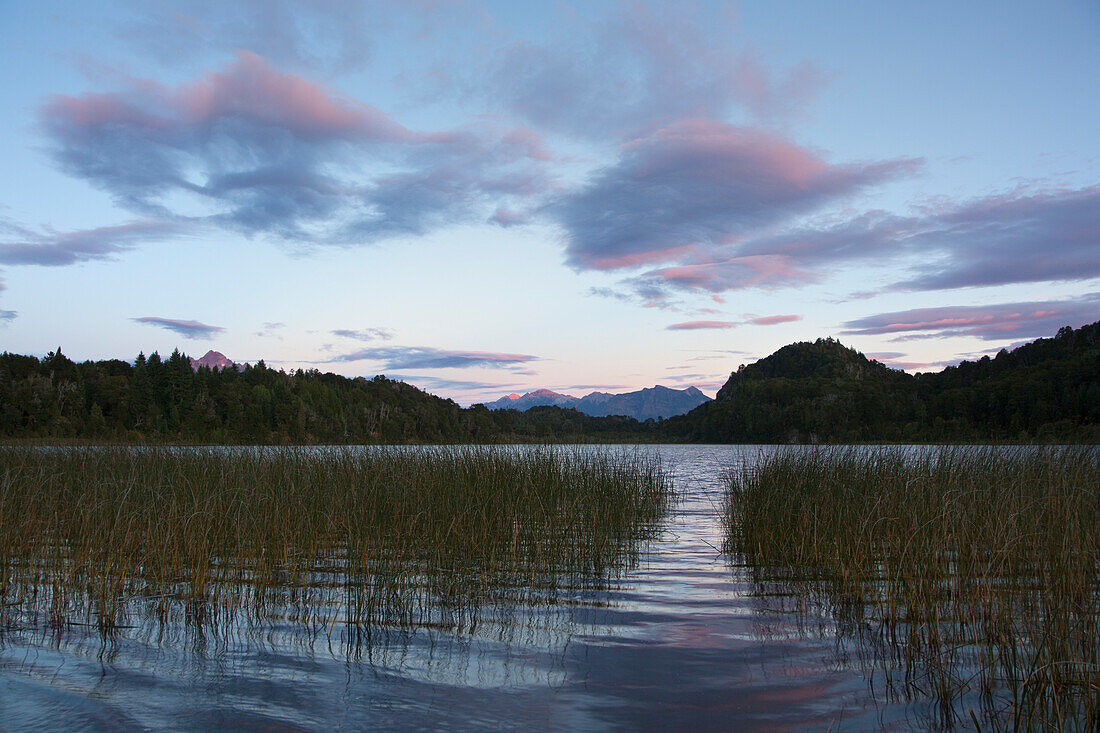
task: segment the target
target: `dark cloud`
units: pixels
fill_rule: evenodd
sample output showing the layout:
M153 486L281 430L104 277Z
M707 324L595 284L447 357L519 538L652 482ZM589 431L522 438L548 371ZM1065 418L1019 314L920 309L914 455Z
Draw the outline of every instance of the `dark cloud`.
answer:
M867 164L831 165L810 151L779 137L761 131L700 119L679 122L623 146L617 163L598 172L584 188L549 205L546 211L565 228L567 263L578 269L607 270L673 261L687 261L707 250L727 251L740 240L766 228L782 224L863 189L916 171L921 162L908 159ZM740 269L768 265L765 260L733 262Z
M121 225L65 232L35 232L9 222L3 223L2 228L6 241L0 242L0 263L10 265L64 266L92 260L110 259L117 254L145 242L162 240L180 235L184 230L184 225L176 222L150 221L137 221Z
M354 244L397 235L415 235L459 221L484 221L495 207L542 190L548 184L542 168L550 156L534 131L500 126L487 119L452 133L419 133L408 129L380 110L298 75L279 71L256 53L240 52L234 64L173 88L145 79L131 79L120 92L51 97L40 111L40 124L52 143L54 157L61 169L110 193L120 205L153 218L172 219L178 206L202 210L206 221L250 235L265 234L300 243Z
M933 290L1033 282L1085 280L1100 277L1100 187L1033 192L1019 191L957 203L944 203L923 207L907 217L874 210L830 226L789 230L775 235L746 238L724 247L670 249L667 257L679 259L681 264L650 270L625 282L627 286L651 299L676 291L719 293L737 289L790 287L820 280L831 270L853 262L868 265L887 262L894 267L919 260L912 270L914 276L893 284L892 290Z
M1058 190L1027 195L1011 194L989 197L954 207L931 211L913 221L913 231L908 238L908 246L942 251L947 259L918 267L916 277L899 283L897 287L916 290L931 290L1028 282L1081 280L1100 276L1100 185L1078 190Z
M151 325L175 332L188 339L206 340L226 330L221 327L208 325L197 321L190 321L147 316L147 317L132 318L133 321Z
M789 266L812 271L852 260L875 261L882 257L917 256L926 263L916 267L916 276L895 284L895 289L932 290L1029 282L1077 280L1100 276L1100 186L1091 188L1002 194L956 204L944 203L927 207L908 217L873 211L829 228L803 230L747 243L741 251L750 256L768 256L783 259Z
M388 340L392 339L393 333L390 329L382 328L367 328L358 330L344 329L331 330L332 334L340 337L363 341Z
M945 338L959 336L975 337L985 340L1031 339L1051 336L1064 326L1078 327L1100 319L1100 293L1092 293L1076 298L1061 300L1007 303L978 306L951 306L915 309L874 315L846 322L843 334L864 335L896 335L895 341L911 340L915 338Z
M448 350L429 347L416 347L388 346L386 347L371 347L335 357L331 362L346 362L366 360L383 362L383 368L388 370L399 369L420 369L481 367L498 368L511 368L528 362L540 360L538 356L490 352Z
M9 321L13 320L19 316L17 311L6 310L0 309L0 321Z

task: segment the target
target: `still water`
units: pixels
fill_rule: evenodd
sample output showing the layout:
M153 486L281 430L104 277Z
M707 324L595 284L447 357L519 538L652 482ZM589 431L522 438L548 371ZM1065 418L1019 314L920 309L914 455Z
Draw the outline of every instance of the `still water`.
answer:
M369 639L350 644L346 628L310 632L279 616L213 633L156 623L123 629L105 641L94 628L70 626L62 631L16 626L0 631L0 730L191 730L314 731L385 729L670 730L820 730L921 729L927 726L926 703L886 699L837 641L827 620L810 626L784 609L783 599L761 594L748 569L735 567L722 552L723 472L764 455L766 446L649 446L637 450L658 452L674 483L678 500L656 539L646 544L638 563L604 589L581 591L556 604L517 608L460 632L434 628L374 630Z

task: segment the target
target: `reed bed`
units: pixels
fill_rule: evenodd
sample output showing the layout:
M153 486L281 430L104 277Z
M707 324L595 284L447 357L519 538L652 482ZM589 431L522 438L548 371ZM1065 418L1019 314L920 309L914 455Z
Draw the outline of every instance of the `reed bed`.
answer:
M638 546L667 510L671 490L658 462L643 456L545 448L521 449L464 447L427 449L0 449L0 623L59 627L86 623L109 629L154 618L207 626L278 615L279 619L330 633L337 623L351 628L473 625L482 606L557 602L563 591L603 584L634 556Z
M828 449L781 452L728 475L728 550L754 570L763 593L794 593L801 613L831 618L835 634L856 642L857 654L894 695L930 700L936 725L1004 729L1098 730L1100 725L1100 456L1094 448L1047 449L947 448L937 450L873 449Z

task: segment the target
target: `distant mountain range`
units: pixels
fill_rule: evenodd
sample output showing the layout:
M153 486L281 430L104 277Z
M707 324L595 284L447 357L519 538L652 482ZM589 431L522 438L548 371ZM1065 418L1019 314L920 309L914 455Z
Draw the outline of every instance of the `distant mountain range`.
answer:
M491 410L511 409L525 411L533 407L549 405L565 408L572 408L588 415L598 417L614 415L625 415L641 421L649 419L659 419L683 414L711 400L695 387L680 390L659 386L621 394L614 394L594 391L580 398L541 388L523 395L511 394L484 405Z

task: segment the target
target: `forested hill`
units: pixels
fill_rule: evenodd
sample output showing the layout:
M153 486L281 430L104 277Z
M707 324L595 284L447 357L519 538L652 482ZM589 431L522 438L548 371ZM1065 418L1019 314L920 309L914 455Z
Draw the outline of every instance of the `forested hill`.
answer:
M59 349L43 359L5 353L0 356L0 438L44 441L67 440L116 442L255 443L363 443L546 441L641 441L653 434L653 427L622 417L594 418L572 410L538 409L525 413L489 411L483 407L462 409L455 402L427 394L408 384L380 377L354 379L314 370L287 373L267 368L263 363L238 369L193 369L188 358L177 351L168 358L138 356L133 365L121 360L73 363Z
M1063 328L1054 338L1041 339L1008 352L947 368L940 372L912 375L886 367L831 339L792 344L732 374L715 400L683 416L666 421L662 428L670 438L707 442L781 443L786 442L930 442L1062 440L1100 442L1100 322L1079 329Z
M41 441L246 443L631 442L676 441L756 443L817 442L946 442L1031 441L1100 442L1100 322L1074 330L1066 327L1053 337L935 373L912 375L888 368L831 339L792 344L733 373L714 400L684 415L662 421L639 422L627 417L592 417L574 410L544 405L521 413L513 410L492 411L479 404L467 409L406 384L381 377L353 379L316 370L283 372L259 364L240 368L193 370L187 357L176 351L168 358L138 356L133 364L120 360L74 363L58 350L43 358L0 353L0 439Z

